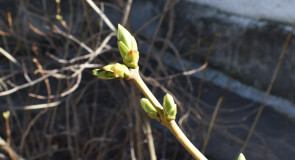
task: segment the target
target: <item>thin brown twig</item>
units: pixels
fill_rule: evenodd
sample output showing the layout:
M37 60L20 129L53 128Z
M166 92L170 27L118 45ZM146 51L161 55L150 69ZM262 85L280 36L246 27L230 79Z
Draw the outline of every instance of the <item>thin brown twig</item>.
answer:
M49 80L47 77L45 80L44 78L44 80L46 87L48 96L47 99L47 103L50 103L51 90ZM43 67L42 66L36 58L34 58L33 61L36 65L38 69L38 70L42 77L46 75L45 74L43 71Z
M30 29L36 33L37 34L44 37L46 36L46 34L36 27L31 23L28 24L28 25Z
M173 95L167 88L162 85L156 80L150 77L144 77L142 74L142 78L146 81L151 84L155 87L158 87L166 93L170 93L168 94ZM178 99L178 98L174 96L174 99L179 108L183 107L182 106L182 105Z
M20 66L19 62L10 54L1 47L0 48L0 53L3 55L12 62L17 65Z
M7 142L0 137L0 148L7 152L12 160L25 160L25 159L16 153Z
M150 156L150 160L155 160L157 159L156 154L154 142L152 133L152 129L150 123L147 119L146 117L143 117L145 128L146 126L146 136L148 141L148 145Z
M167 12L175 5L181 1L182 0L178 0L173 2L175 4L173 5L169 5L171 6L165 9L164 10L163 12L155 16L145 23L138 29L137 30L134 34L135 35L139 34L143 30L150 25L155 21L161 17L162 15L162 13Z
M17 86L14 87L14 88L1 92L0 91L0 96L3 96L11 94L19 90L26 88L30 86L32 86L44 80L54 74L58 72L58 70L56 69L54 69L44 76L43 76L32 81L30 82L32 83L27 83Z
M205 137L202 149L201 153L202 152L204 155L206 150L206 149L210 139L212 128L213 130L213 126L215 122L215 120L217 116L217 114L222 103L224 99L224 97L221 97L219 98L217 103L213 114L210 122L206 137Z
M127 23L129 16L132 4L132 1L134 0L128 0L126 5L125 6L124 14L122 20L121 24L122 22L122 26L125 26Z
M55 25L53 27L53 32L56 33L60 34L65 37L73 41L78 44L83 48L90 53L93 53L94 51L84 43L82 42L72 35L63 31Z
M64 77L65 78L72 78L76 76L79 76L84 69L87 68L99 67L101 65L86 63L84 63L84 64L68 66L60 69L56 69L50 70L49 71L43 70L44 73L48 73L46 75L42 76L41 77L31 81L30 83L26 83L21 85L15 86L14 88L8 89L4 91L0 92L0 96L3 96L11 94L17 91L28 87L33 86L38 83L42 81L51 76L53 76L57 75L58 72L66 70L73 70L75 71L73 75ZM2 78L0 79L4 79L7 77ZM62 94L65 95L66 95L66 93ZM52 97L51 95L50 97Z
M141 129L143 124L141 116L137 106L141 105L135 102L138 102L136 101L130 101L130 106L131 104L134 108L135 114L135 127L134 127L136 150L136 159L141 160L145 159L144 158L143 153L142 136L142 132ZM135 87L132 87L132 99L139 99L138 94L135 92L138 92Z
M23 72L25 79L29 82L27 83L31 83L32 80L31 79L28 74L26 65L25 64L24 60L22 60L22 66Z
M22 152L23 151L26 139L31 129L37 120L48 111L48 108L46 108L42 110L31 120L23 134L21 138L20 147L19 147L20 149L21 154Z
M12 19L11 12L8 12L7 15L8 25L10 29L11 32L13 29L13 24Z
M198 91L196 99L196 109L199 110L200 106L199 108L199 103L202 91L203 83L204 78L206 70L202 70L202 74L200 80L198 88ZM205 64L207 64L208 66L209 62L210 55L212 51L213 50L217 40L219 37L218 33L217 35L216 33L213 41L209 47L209 48L206 55Z
M60 101L56 101L48 103L45 103L41 104L43 103L33 105L19 106L15 106L11 107L12 109L17 110L35 110L39 109L50 108L58 106L63 100L58 100Z
M169 49L171 49L175 55L178 62L182 70L182 71L186 72L186 69L181 59L182 59L180 53L173 43L172 43L168 37L165 39L159 38L156 40L163 41L164 41L165 46L164 47L167 45L169 46ZM186 76L187 81L187 85L188 85L190 89L193 89L193 86L191 80L187 77ZM171 9L171 13L173 10L174 9ZM165 54L161 55L164 56L164 55Z
M157 58L158 62L158 65L156 69L155 70L156 73L154 74L156 78L157 77L160 75L160 69L167 77L168 73L167 70L161 62L167 53L168 45L168 44L171 40L172 34L173 34L174 26L174 7L172 7L169 11L168 32L167 30L166 35L163 46L161 49L159 58ZM170 4L170 6L173 6L173 4ZM155 89L155 88L151 90L154 91Z
M201 71L205 69L208 65L208 63L204 63L203 65L198 68L187 71L186 71L179 73L174 74L164 77L160 77L154 79L158 80L164 80L171 79L181 76L189 76Z
M1 29L0 31L0 35L3 36L9 36L10 34L10 33L2 31Z
M278 74L279 70L284 58L286 52L287 46L288 46L291 39L293 35L294 29L295 31L295 27L294 25L291 31L288 35L284 44L282 51L281 51L279 59L277 64L270 82L266 92L262 103L257 114L249 132L245 141L239 153L243 153L245 150L249 142L250 141L256 127L262 113L266 105L266 103L265 103L268 98L274 84Z
M116 28L114 26L111 22L106 16L96 5L92 0L86 0L86 1L97 13L105 22L112 31L116 32Z
M143 62L143 66L142 71L144 72L147 66L148 61L151 55L151 53L153 49L155 41L156 38L160 30L160 26L161 27L166 14L166 12L163 12L160 17L157 27L155 30L153 35L152 38L151 42L148 49L146 58L144 64ZM166 2L164 7L164 11L166 11L172 1L173 0L169 0L167 1Z

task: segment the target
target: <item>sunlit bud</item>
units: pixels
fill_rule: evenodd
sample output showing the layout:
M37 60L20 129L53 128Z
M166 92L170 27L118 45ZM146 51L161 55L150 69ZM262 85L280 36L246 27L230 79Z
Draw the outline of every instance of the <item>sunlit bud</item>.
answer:
M150 101L146 98L141 98L140 102L142 107L150 118L155 119L157 119L157 111L153 106Z
M129 31L124 28L124 27L119 24L118 25L118 31L117 36L118 40L122 41L127 47L129 49L133 48L132 47L132 36Z
M4 113L3 111L3 116L6 120L7 119L10 117L10 111L6 111Z
M57 20L62 20L64 18L59 14L57 14L56 17Z
M127 54L123 59L124 65L125 63L128 67L132 68L136 68L138 67L139 55L138 51L136 50L130 50Z
M111 72L105 71L102 69L94 69L93 71L93 75L97 76L99 79L103 79L107 80L111 79L115 79L115 77L113 73Z
M244 157L243 153L240 153L239 158L238 156L238 160L246 160L245 155Z
M103 67L104 72L105 71L112 72L114 74L115 78L129 78L130 75L129 70L124 64L115 63L111 63Z
M137 43L134 37L132 35L131 40L132 43L131 44L131 50L138 50Z
M124 59L124 58L128 53L129 49L127 47L122 41L118 40L117 42L119 50L120 53L123 59Z
M137 68L138 66L139 54L136 40L135 39L124 27L119 24L118 25L118 32L117 36L118 40L118 47L121 55L123 59L124 64L129 67L132 68Z
M105 66L101 69L97 69L93 70L93 75L96 75L98 78L103 79L120 79L125 78L129 79L130 75L129 69L124 65L122 64L116 63L112 63Z
M172 96L171 95L167 93L164 97L163 103L163 107L165 118L169 121L174 120L176 117L177 110L177 106L174 102L174 100Z

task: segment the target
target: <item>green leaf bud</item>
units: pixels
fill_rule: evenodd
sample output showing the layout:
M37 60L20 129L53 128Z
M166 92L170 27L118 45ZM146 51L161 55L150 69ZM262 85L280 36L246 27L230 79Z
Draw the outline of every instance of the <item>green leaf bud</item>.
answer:
M137 51L138 50L137 43L134 37L132 35L131 39L132 45L131 46L131 50L136 50Z
M136 68L138 67L139 55L138 51L136 50L130 50L127 54L123 59L124 64L127 64L125 65L131 68Z
M116 63L112 63L105 66L101 69L97 69L93 70L93 75L96 75L98 78L103 79L120 79L125 78L129 79L130 75L129 69L124 65L122 64Z
M132 68L137 68L138 66L139 54L136 40L135 39L124 27L119 24L118 25L118 32L117 36L118 40L118 47L121 55L123 59L124 64L129 67Z
M174 101L173 97L169 94L168 93L164 96L163 100L164 98L163 103L163 109L165 118L169 121L174 120L176 117L177 110L177 106L174 102Z
M122 41L118 40L117 42L119 50L120 53L123 59L124 59L124 58L128 53L129 49L127 47Z
M125 65L117 63L111 63L103 67L103 70L110 72L112 72L114 74L115 78L129 78L129 70Z
M115 77L113 73L108 71L104 71L103 69L94 69L93 71L93 75L97 76L99 79L109 80L110 79L115 79Z
M140 102L142 107L150 118L155 119L157 119L157 111L151 103L147 98L141 98Z
M10 115L10 111L6 111L2 113L4 118L7 119L9 119Z
M238 160L246 160L245 155L244 157L243 153L240 153L239 158L238 156Z
M117 36L118 40L122 41L127 47L129 50L132 49L132 36L129 31L124 28L124 27L119 24L118 25L118 31Z

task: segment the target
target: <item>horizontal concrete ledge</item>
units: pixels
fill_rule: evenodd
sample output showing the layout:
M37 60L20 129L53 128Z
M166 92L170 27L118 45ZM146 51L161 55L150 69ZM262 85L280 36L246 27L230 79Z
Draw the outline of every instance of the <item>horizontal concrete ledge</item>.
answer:
M219 1L221 0L185 0L187 1L200 4L209 6L221 10L221 11L246 17L250 17L254 19L262 19L279 22L284 23L295 24L295 11L294 7L295 5L295 1L293 0L225 0Z
M237 80L233 79L232 79L229 85L229 91L233 92L242 97L245 98L258 102L262 103L264 99L265 95L265 92L244 84ZM266 101L266 105L270 106L276 110L277 111L290 117L295 118L295 105L289 101L283 98L277 97L279 96L269 95L268 99ZM229 79L228 75L214 69L208 67L207 66L206 71L204 78L205 81L210 82L221 88L226 88L228 84L228 79ZM164 63L169 66L180 71L183 71L181 67L178 65L172 65L174 64L178 64L178 60L172 55L173 54L167 53L164 59ZM182 60L183 65L185 66L187 70L190 70L198 68L202 66L203 65L195 62L189 62L186 60ZM201 78L201 72L198 72L190 76Z

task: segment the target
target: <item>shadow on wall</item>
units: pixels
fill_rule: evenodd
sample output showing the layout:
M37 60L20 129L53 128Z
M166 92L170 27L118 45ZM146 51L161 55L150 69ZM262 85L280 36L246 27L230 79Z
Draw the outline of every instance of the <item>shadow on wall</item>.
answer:
M209 58L209 66L219 70L246 84L254 87L262 91L266 91L268 85L273 74L284 45L288 34L292 30L292 26L285 23L276 23L275 21L284 19L279 17L294 11L289 9L290 5L287 6L286 12L282 13L280 11L284 10L283 6L279 6L278 1L274 1L273 5L277 4L278 9L267 17L263 16L265 14L252 12L246 8L254 5L252 1L248 3L240 14L247 11L250 12L248 17L253 16L257 18L250 18L238 16L234 14L227 13L230 12L239 11L236 7L245 3L245 1L241 0L236 3L231 5L233 11L223 12L215 8L209 7L209 5L213 6L218 4L217 0L211 3L200 0L192 1L183 1L176 5L175 13L175 30L172 38L174 43L182 54L183 58L187 59L192 58L194 61L202 63L205 61L208 50L214 39L214 34L219 34L219 37L214 45ZM295 72L295 55L291 53L295 52L295 41L291 40L287 48L285 57L274 85L271 93L278 96L294 101L295 93L295 83ZM153 8L150 2L134 3L135 8L143 8L147 14L140 15L142 20L138 20L137 10L131 13L131 19L137 19L137 20L131 21L131 25L136 29L139 24L144 23L143 20L153 18L152 13L157 13L163 5L161 1L153 1ZM152 23L152 27L146 31L146 36L151 37L156 27L156 23ZM162 30L164 32L167 28L168 22L167 20ZM257 7L264 4L262 1L257 3ZM287 16L287 20L292 20L294 13L292 17ZM260 19L270 19L274 21L258 20ZM268 12L274 6L268 6ZM231 1L224 1L224 6ZM295 3L292 0L289 4ZM273 17L277 12L280 13ZM160 36L163 32L160 30Z

